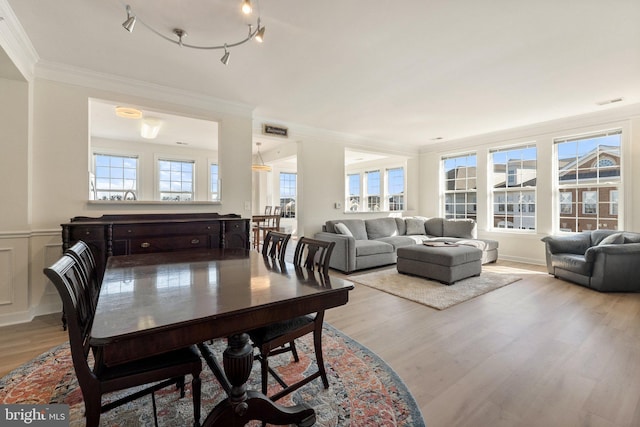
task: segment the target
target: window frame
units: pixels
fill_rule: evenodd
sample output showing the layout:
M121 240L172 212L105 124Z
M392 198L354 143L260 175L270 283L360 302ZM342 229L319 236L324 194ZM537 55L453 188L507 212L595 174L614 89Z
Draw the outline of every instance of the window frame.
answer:
M530 141L508 146L489 149L487 167L488 181L495 183L489 187L491 228L494 232L507 230L519 233L532 233L537 232L537 211L538 149L535 141ZM497 178L496 165L504 165L504 188ZM504 159L504 163L496 163L496 158L500 154ZM533 150L533 159L526 157L528 151ZM532 224L526 224L532 217ZM499 226L502 222L505 226ZM531 182L536 182L532 186ZM511 228L507 225L511 223Z
M558 231L572 233L599 229L612 230L623 229L623 220L620 208L622 201L624 181L625 141L625 126L607 129L596 129L592 131L553 139L554 161L554 187L556 194L554 216L554 226ZM560 194L570 192L577 196L573 200L571 213L564 212L560 203ZM586 194L595 195L595 202L585 203ZM573 151L571 144L575 144L575 157L566 157ZM617 136L615 143L603 139ZM617 164L614 158L618 155ZM617 197L614 203L613 194Z
M298 193L297 188L298 181L297 176L297 172L292 172L280 171L278 175L279 201L279 205L281 209L281 216L285 218L296 218L297 196ZM294 184L292 188L293 190L293 197L283 197L283 176L288 176L286 175L295 177L293 178ZM293 210L287 209L286 205L291 202L293 200ZM283 198L290 201L283 203ZM287 188L291 188L291 186L287 186Z
M102 202L119 202L128 200L130 199L125 199L127 192L133 192L133 200L137 200L139 193L140 159L140 155L118 153L114 152L108 152L104 150L95 150L92 154L93 171L91 177L90 190L93 194L94 200ZM97 161L97 156L103 156L113 158L119 158L123 160L123 162L127 159L135 159L135 188L131 189L103 189L99 188L98 183L101 178L98 173L98 168L104 166L98 166ZM113 198L103 199L98 198L98 192L118 193L122 193L122 199ZM122 166L122 177L123 185L126 180L125 173L125 169L133 169ZM113 180L110 174L108 180ZM110 170L115 168L109 167Z
M170 157L170 156L161 155L155 157L155 171L156 199L163 202L176 202L180 203L185 202L194 202L195 200L197 180L197 162L195 159ZM161 197L163 193L169 193L188 194L189 192L184 190L178 191L169 190L167 191L162 190L161 182L167 180L161 180L161 162L188 164L192 164L191 179L191 192L190 190L191 197L188 201L181 198L177 200L165 200ZM181 185L185 181L180 180ZM173 180L169 180L170 186ZM174 173L171 169L169 173ZM180 174L185 173L181 171Z
M442 156L440 160L440 174L442 197L441 209L442 213L442 217L450 219L472 219L477 221L478 203L477 193L478 165L478 156L476 151L461 153ZM447 161L454 161L456 166L448 170L446 165ZM463 167L465 172L463 177L458 177L458 172ZM455 171L453 177L447 176L450 171ZM464 188L458 189L457 186L464 182ZM458 206L463 206L463 212L458 212ZM458 166L458 160L467 159ZM472 176L469 172L473 168L474 172ZM451 206L451 212L447 211L449 206ZM453 188L448 188L451 183Z

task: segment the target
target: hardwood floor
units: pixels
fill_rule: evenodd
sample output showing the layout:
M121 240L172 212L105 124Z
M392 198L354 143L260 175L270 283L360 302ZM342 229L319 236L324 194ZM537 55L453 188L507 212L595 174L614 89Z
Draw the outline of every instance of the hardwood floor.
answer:
M357 284L347 305L327 311L324 319L381 356L404 380L419 404L428 427L540 426L549 427L581 426L598 427L640 426L640 294L602 294L550 277L543 267L500 261L483 269L519 274L523 280L445 310L440 311ZM59 315L42 316L27 324L0 328L0 376L67 338L60 326Z

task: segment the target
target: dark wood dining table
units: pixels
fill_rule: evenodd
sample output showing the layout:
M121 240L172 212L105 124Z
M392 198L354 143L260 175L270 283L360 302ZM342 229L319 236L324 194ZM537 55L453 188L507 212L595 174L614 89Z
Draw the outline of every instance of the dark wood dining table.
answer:
M287 407L275 403L259 392L246 390L246 385L253 363L253 349L246 331L280 321L346 304L353 285L348 281L333 277L320 280L288 264L265 258L257 252L240 249L219 249L214 250L141 254L109 257L100 292L91 333L90 344L106 366L113 366L192 345L199 345L202 354L228 395L208 415L202 425L239 426L256 419L275 424L294 424L305 426L315 424L315 411L306 404ZM222 370L204 342L222 337L228 338Z

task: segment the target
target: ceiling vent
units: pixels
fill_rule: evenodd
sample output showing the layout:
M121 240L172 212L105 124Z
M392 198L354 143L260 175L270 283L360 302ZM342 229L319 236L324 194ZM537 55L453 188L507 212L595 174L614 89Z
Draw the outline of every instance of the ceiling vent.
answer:
M618 98L602 101L596 103L597 105L602 106L615 103L621 102L625 99L621 97L619 98Z

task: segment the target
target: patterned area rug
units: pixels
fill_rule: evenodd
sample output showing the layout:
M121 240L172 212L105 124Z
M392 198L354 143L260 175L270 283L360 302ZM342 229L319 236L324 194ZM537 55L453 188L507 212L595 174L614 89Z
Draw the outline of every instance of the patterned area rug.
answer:
M473 277L456 282L452 285L445 285L439 282L419 277L398 273L394 267L389 269L358 275L351 275L348 279L353 282L368 286L391 294L441 310L445 309L520 280L519 276L483 271L479 277Z
M385 362L369 350L336 329L325 323L323 338L323 347L330 388L325 390L320 379L315 380L277 402L286 406L305 402L315 408L317 420L315 426L425 426L424 422L416 402L402 381ZM85 426L84 407L81 392L74 373L68 344L62 344L13 371L0 380L0 404L17 403L43 404L50 403L61 403L70 405L71 426ZM172 386L155 393L158 408L159 426L179 426L192 425L193 419L191 393L188 385L186 398L180 399L179 394ZM150 395L101 415L101 426L142 426L153 425L153 416ZM316 368L313 352L312 336L308 335L296 341L300 358L300 363L288 363L292 360L290 353L273 357L269 362L285 379L292 380ZM202 384L202 422L206 415L223 397L223 392L209 369L203 361ZM255 362L249 385L249 389L260 390L259 364ZM226 340L216 340L211 347L215 354L220 357L226 345ZM270 377L269 395L280 388L277 383ZM117 392L103 397L103 403L122 394Z

